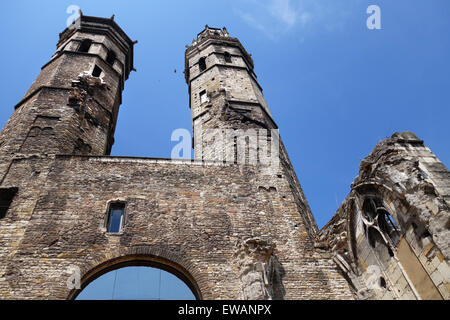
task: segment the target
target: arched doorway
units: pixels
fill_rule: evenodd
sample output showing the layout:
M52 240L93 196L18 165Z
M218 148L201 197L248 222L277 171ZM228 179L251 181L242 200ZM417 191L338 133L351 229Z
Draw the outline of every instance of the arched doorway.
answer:
M195 300L195 296L186 284L174 275L161 269L144 266L131 266L114 270L104 274L87 285L77 296L76 300Z
M201 295L195 280L192 277L184 268L167 260L150 256L126 256L108 261L90 270L81 280L81 288L77 290L73 290L69 296L69 299L80 300L190 300L201 299Z

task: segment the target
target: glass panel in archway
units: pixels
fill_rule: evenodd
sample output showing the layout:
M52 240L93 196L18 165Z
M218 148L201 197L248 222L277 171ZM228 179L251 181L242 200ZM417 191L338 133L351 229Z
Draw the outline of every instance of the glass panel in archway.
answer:
M111 271L99 277L87 285L77 297L76 300L195 300L195 296L186 284L174 275L170 273L160 269L142 266L137 266L133 267L126 267Z

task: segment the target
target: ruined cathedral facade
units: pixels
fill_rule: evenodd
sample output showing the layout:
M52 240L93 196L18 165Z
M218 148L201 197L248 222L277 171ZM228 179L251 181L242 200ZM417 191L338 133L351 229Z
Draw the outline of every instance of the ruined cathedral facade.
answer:
M349 194L330 222L319 231L281 139L276 133L277 125L266 102L254 71L253 60L238 39L231 37L226 30L206 27L185 51L185 73L190 99L196 160L179 160L110 156L124 83L133 69L133 42L113 20L82 15L79 19L60 34L57 50L15 109L0 135L0 299L74 299L85 286L104 273L124 266L143 265L164 269L176 275L188 285L198 299L449 299L450 217L450 173L424 143L412 133L398 133L379 143L363 162ZM254 143L249 143L244 158L256 151L256 163L239 162L239 136L223 138L228 131L259 133ZM263 162L261 152L277 151L277 164ZM70 270L79 270L80 287L69 286ZM227 150L232 152L231 160L221 157Z

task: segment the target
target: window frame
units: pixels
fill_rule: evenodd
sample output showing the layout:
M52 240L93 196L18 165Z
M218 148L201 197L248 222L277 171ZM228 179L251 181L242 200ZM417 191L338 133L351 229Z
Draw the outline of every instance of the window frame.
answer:
M93 40L91 39L84 39L80 41L80 45L78 47L77 52L84 53L89 53L89 52L91 48L93 43ZM87 46L88 43L89 45L86 50L85 46Z
M123 233L126 224L126 220L127 216L126 214L127 202L122 200L114 200L108 202L107 207L106 213L104 221L104 228L106 233L110 235L119 235ZM118 232L113 232L109 230L110 226L111 211L112 209L115 205L121 205L123 206L120 224Z

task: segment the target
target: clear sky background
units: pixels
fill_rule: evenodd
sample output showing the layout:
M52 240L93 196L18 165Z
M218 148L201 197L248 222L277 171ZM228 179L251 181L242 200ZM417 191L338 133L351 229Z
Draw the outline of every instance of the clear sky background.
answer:
M133 267L127 267L112 271L105 274L93 281L77 296L76 300L195 300L195 296L185 283L172 274L162 270L148 267L138 266Z
M78 5L86 15L109 17L114 13L116 21L132 39L140 40L135 49L135 66L138 72L133 72L126 84L112 154L151 157L169 157L175 143L170 141L172 131L178 128L192 130L187 87L183 76L185 47L207 24L214 27L226 26L231 35L238 38L253 56L259 81L319 227L328 222L350 190L349 186L357 174L361 160L368 155L378 142L398 131L414 131L448 167L450 160L449 96L450 92L450 0L241 0L119 1L115 0L101 1L62 0L54 1L15 1L0 2L1 69L0 86L0 123L2 127L13 111L13 106L21 99L44 65L54 53L58 35L63 30L70 15L66 10L70 5ZM367 7L373 3L381 7L382 30L367 30Z

